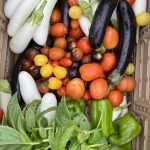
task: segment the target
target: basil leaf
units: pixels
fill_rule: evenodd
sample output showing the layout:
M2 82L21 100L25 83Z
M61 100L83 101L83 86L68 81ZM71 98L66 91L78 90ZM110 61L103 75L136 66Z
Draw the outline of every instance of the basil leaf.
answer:
M118 31L119 31L119 28L118 21L113 19L112 21L111 19L111 22L114 28Z
M55 119L58 124L64 124L71 121L71 119L72 121L71 116L67 107L66 101L64 96L61 100L61 101L56 110L56 115Z
M40 128L39 130L39 134L42 139L46 139L48 135L47 136L47 132L45 128Z
M90 136L90 133L86 132L79 132L77 138L79 143L81 144L85 142L86 142L87 138L88 140Z
M0 91L4 92L5 93L12 93L10 85L8 81L6 80L0 80Z
M92 148L91 148L85 143L84 142L81 146L81 150L96 150Z
M80 145L77 139L73 138L71 141L71 144L70 144L68 149L71 150L80 150Z

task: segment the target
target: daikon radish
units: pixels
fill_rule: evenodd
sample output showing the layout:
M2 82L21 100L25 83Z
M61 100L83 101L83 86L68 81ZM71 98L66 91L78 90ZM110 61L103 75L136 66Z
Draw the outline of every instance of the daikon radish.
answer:
M15 11L22 1L23 0L7 0L4 7L4 13L7 18L11 18L11 17L14 13Z
M39 9L34 10L31 16L28 20L19 30L10 41L10 47L11 51L15 53L16 54L22 53L26 48L31 40L35 31L39 24L42 20L44 15L43 16L43 11L45 7L46 3L46 0L42 3L42 4ZM39 7L38 5L37 7Z
M49 32L49 28L50 18L53 10L56 4L57 0L47 0L47 3L44 9L43 14L44 12L44 17L40 25L36 30L33 36L34 41L38 44L40 45L44 45L46 43Z
M12 37L13 36L17 33L17 32L26 21L29 17L36 6L40 1L41 0L22 0L22 2L21 3L12 16L8 25L7 31L8 35Z

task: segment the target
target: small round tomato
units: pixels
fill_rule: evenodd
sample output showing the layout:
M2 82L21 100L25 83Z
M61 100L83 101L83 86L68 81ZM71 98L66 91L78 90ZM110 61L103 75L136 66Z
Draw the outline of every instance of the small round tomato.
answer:
M65 38L59 37L61 38L56 38L54 42L54 47L58 47L64 49L66 49L67 42Z
M78 48L82 49L82 50L84 54L88 54L91 53L92 49L91 45L90 44L89 39L86 37L81 38L78 42L77 45Z
M50 47L44 47L40 49L41 54L48 56L49 51Z
M66 78L63 78L62 81L63 86L65 86L66 87L70 80L67 76Z
M34 48L30 48L25 52L25 56L27 60L32 61L34 60L34 58L38 53L39 55L39 53L38 49Z
M82 98L87 101L89 101L91 98L90 91L88 90L86 90L84 96Z
M67 96L67 94L66 87L64 87L62 86L61 88L57 90L57 92L58 96L62 97L63 96Z
M22 59L21 65L21 69L24 71L29 71L30 67L33 65L32 62L26 59Z
M3 115L4 113L1 107L0 109L0 123L1 123L3 119Z
M75 78L70 81L69 82L67 85L67 95L71 97L73 99L75 99L82 98L85 92L85 88L84 83L80 78Z
M69 10L69 14L70 18L75 19L79 19L82 14L82 11L80 7L78 6L72 6Z
M134 78L130 76L125 76L127 77L123 77L119 84L117 85L117 89L121 91L130 92L134 90L136 86L136 82Z
M47 56L46 56L42 54L39 54L34 57L34 62L36 66L41 66L45 65L48 61L48 60Z
M47 80L43 80L41 79L36 82L37 86L38 89L40 93L44 94L49 92L50 88L49 90L48 83L48 81Z
M65 68L61 66L58 66L53 69L53 73L55 76L56 77L59 79L62 79L66 77L67 76L67 72L66 68Z
M126 75L131 75L135 72L135 68L134 64L130 63L129 64L125 72Z
M55 77L51 77L49 80L49 82L48 87L53 90L55 90L60 89L62 85L62 81L59 79Z
M55 9L52 11L51 20L50 19L51 24L57 23L61 21L61 14L60 10L56 9Z
M71 6L75 6L78 5L78 0L68 0L68 1L70 8Z
M67 52L65 55L66 58L71 58L71 52Z
M108 89L108 86L106 80L102 79L103 78L99 78L91 82L90 87L90 93L92 97L92 98L100 100L101 99L105 97L107 93Z
M150 21L150 14L146 12L143 12L139 14L136 16L136 21L139 26L143 26L147 25Z
M78 20L72 19L70 25L72 29L76 29L80 26Z
M29 72L32 77L36 80L41 78L40 69L41 68L34 65L32 67L31 65Z
M109 52L108 52L104 54L103 57L102 62L101 60L101 65L104 71L104 72L108 72L112 70L112 68L113 70L116 64L116 59L115 55Z
M73 38L74 39L78 40L79 39L83 36L83 32L80 26L76 29L70 29L69 32L69 36Z
M69 41L67 44L67 46L66 50L69 52L70 52L75 48L77 47L77 43L74 39L73 41Z
M108 50L114 49L118 44L119 40L119 35L118 31L114 28L110 26L107 26L104 38L103 43L104 47Z
M108 93L108 98L112 105L112 106L116 107L120 105L122 103L123 99L124 96L123 96L122 92L121 92L117 90L115 91L110 91L109 95Z
M71 58L63 57L65 58L63 58L59 61L60 65L62 65L64 67L70 67L72 65L72 61Z
M74 51L71 52L71 57L73 61L80 61L83 57L83 52L80 48L76 48L72 50Z
M136 0L125 0L131 5L133 5L135 1Z
M50 64L54 67L59 66L59 64L60 66L59 61L52 61Z
M67 33L67 29L65 24L63 23L55 23L57 24L53 24L50 29L50 31L51 35L55 37L59 37L63 36Z
M53 68L52 65L48 64L44 65L43 65L40 70L40 74L41 72L42 77L46 78L51 76L53 72Z

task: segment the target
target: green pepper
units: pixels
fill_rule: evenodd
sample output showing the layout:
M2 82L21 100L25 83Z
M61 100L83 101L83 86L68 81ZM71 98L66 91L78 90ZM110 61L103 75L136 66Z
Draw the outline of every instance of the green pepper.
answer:
M116 145L123 145L130 142L140 134L141 130L141 126L138 122L136 118L130 113L127 113L126 115L119 120L114 123L115 128L116 132L112 135L110 136L109 141L111 144Z
M86 102L82 99L73 100L69 97L66 97L66 102L68 109L76 111L78 113L82 112L84 115L86 111Z
M108 101L110 100L105 99L103 100L98 100L100 101L94 100L92 102L90 108L90 117L91 123L93 128L97 128L95 127L101 128L101 133L103 137L108 138L114 131L114 129L112 121L112 115L113 109L110 102Z

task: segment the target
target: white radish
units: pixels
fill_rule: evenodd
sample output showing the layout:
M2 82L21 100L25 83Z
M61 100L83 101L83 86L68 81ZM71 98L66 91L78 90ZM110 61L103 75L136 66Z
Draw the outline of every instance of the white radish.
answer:
M4 7L4 13L7 18L11 18L11 17L14 13L17 8L22 1L23 0L7 0Z
M36 99L41 100L41 96L38 90L35 82L33 78L28 72L23 71L19 73L19 77L18 77L20 89L21 95L25 103L28 104L32 102L32 101Z
M57 101L56 96L52 93L48 93L44 95L42 99L42 101L40 107L40 112L42 112L48 109L49 108L53 107L57 107ZM45 116L48 120L53 119L54 119L56 113L55 109L54 111L49 112L45 114Z
M39 24L43 18L43 10L46 4L46 1L44 1L41 6L41 7L35 10L34 11L31 16L28 20L19 30L10 41L10 45L9 45L12 52L14 52L16 54L22 53L27 47L33 36L33 35ZM37 7L39 7L38 5Z
M36 30L33 36L34 41L38 44L40 45L44 45L46 43L49 32L49 23L52 12L56 4L57 0L52 0L54 1L50 0L47 0L47 3L45 7L43 12L44 14L43 20L42 21L40 25Z
M8 35L12 37L12 35L13 37L16 33L26 21L31 14L34 9L39 2L41 0L22 0L22 2L21 3L12 16L8 25L7 31Z
M146 12L147 4L147 0L136 0L133 5L132 7L134 11L136 16L141 13L144 12Z

